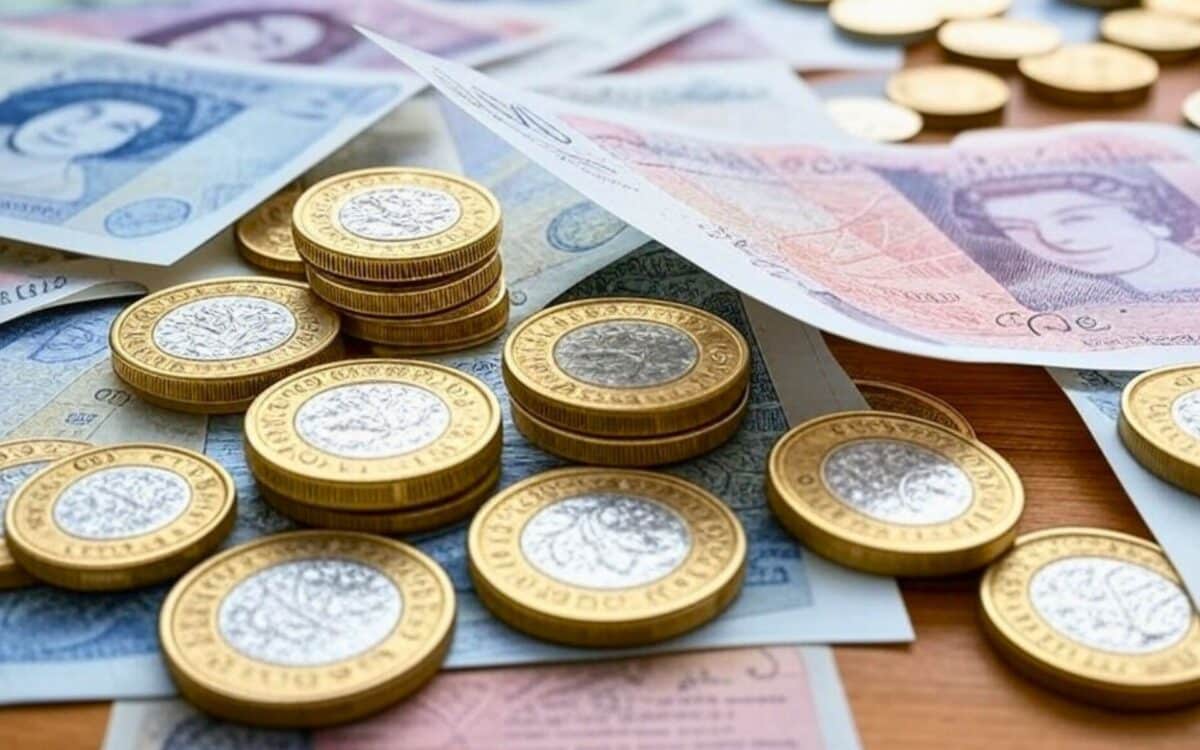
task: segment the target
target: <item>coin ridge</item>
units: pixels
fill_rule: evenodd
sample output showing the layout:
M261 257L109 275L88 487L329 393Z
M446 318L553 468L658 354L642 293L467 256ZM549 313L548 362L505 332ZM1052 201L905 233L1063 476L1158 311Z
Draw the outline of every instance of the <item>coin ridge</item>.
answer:
M253 265L273 272L287 274L294 277L303 277L305 265L292 245L292 254L271 252L262 248L263 243L257 242L253 234L257 231L265 234L267 227L263 214L277 202L290 201L293 205L301 192L298 187L288 187L274 194L236 222L234 231L235 243L242 257ZM290 220L291 212L290 208L285 211L289 220L286 228L290 237Z
M507 325L510 312L510 301L506 284L502 276L482 295L459 307L432 316L417 318L391 318L361 315L343 311L343 332L348 336L371 343L400 346L435 346L474 338Z
M1195 379L1195 387L1188 390L1200 390L1200 365L1186 364L1159 368L1142 373L1129 382L1122 391L1118 421L1118 433L1125 445L1141 465L1162 479L1193 493L1200 489L1200 439L1185 433L1170 414L1174 401L1187 391L1172 392L1171 381L1177 378L1190 376ZM1159 401L1163 410L1157 418L1146 414L1153 404L1138 408L1139 395L1153 389L1167 392L1145 397ZM1192 445L1190 460L1185 445ZM1181 439L1185 442L1181 445L1173 445Z
M304 271L313 292L328 303L346 312L370 316L408 318L435 314L460 306L486 293L493 284L501 278L503 267L501 255L497 250L477 268L467 270L448 280L394 287L381 287L338 278L313 266L305 266Z

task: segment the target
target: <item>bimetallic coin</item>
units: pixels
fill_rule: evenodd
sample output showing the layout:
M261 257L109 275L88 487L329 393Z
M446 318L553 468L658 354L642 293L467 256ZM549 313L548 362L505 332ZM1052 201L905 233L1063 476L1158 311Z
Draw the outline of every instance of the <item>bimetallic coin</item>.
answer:
M355 171L333 176L309 188L298 200L292 217L296 248L308 263L337 276L365 281L417 281L449 275L478 265L496 250L501 230L501 209L496 199L486 188L466 178L431 170L388 167Z
M1200 365L1183 365L1156 369L1146 372L1129 382L1122 394L1119 422L1119 433L1125 445L1139 462L1150 471L1192 493L1200 493Z
M548 471L511 486L487 503L475 516L468 535L469 568L480 600L498 617L518 629L544 639L584 646L635 646L674 637L715 617L736 597L744 576L746 540L739 521L724 503L700 487L670 475L624 469L567 468Z
M173 409L207 413L241 412L263 388L289 373L342 356L338 313L318 298L302 283L262 277L212 279L178 286L147 296L129 306L116 318L110 331L113 369L120 378L147 401Z
M1061 32L1055 26L1035 20L1011 18L987 18L985 19L951 21L943 25L938 31L937 38L941 47L952 57L974 64L1005 69L1014 69L1018 60L1026 56L1047 54L1058 48L1062 42Z
M1082 43L1063 46L1051 53L1023 58L1018 63L1018 68L1024 78L1030 91L1038 96L1068 105L1122 106L1143 100L1159 77L1159 66L1152 58L1138 51L1107 43Z
M1100 29L1102 38L1109 42L1142 51L1160 61L1176 61L1190 56L1200 50L1200 23L1172 14L1138 8L1132 8L1109 13L1101 20Z
M903 414L920 418L940 424L972 439L976 437L975 431L967 419L956 409L942 399L915 388L885 381L855 379L854 383L872 409Z
M277 193L237 222L235 226L235 235L238 247L243 257L252 264L270 271L300 277L304 275L304 265L295 247L291 231L292 211L301 190L298 185L293 185Z
M825 103L827 111L839 127L854 136L875 142L896 143L907 141L919 134L924 125L921 115L909 108L881 98L861 96L849 96L829 99Z
M8 546L19 566L37 578L61 587L83 590L114 590L134 588L174 577L214 550L231 530L235 517L235 487L229 474L216 462L193 451L166 445L128 444L88 449L58 460L29 479L9 502L5 515Z
M1200 0L1143 0L1141 4L1150 10L1185 17L1194 21L1200 21Z
M314 293L334 306L349 313L370 316L408 318L431 315L464 305L488 292L501 278L502 268L501 255L496 251L482 265L436 281L427 283L396 285L372 284L345 279L326 274L311 266L307 267L307 277Z
M956 129L978 126L999 121L1010 97L1008 85L1000 78L992 73L958 65L927 65L900 70L889 78L886 88L888 99L921 113L927 126L935 128Z
M384 537L346 532L302 531L263 537L226 551L198 566L174 586L160 610L159 635L168 668L183 696L207 712L232 721L289 728L312 727L344 722L378 711L420 688L437 672L450 645L456 604L451 581L435 562L411 546Z
M738 331L715 315L686 305L650 299L600 298L567 303L546 309L522 322L508 337L503 352L503 374L509 393L526 411L544 421L570 431L610 437L650 437L692 430L727 415L742 398L749 380L749 345Z
M1010 545L1025 502L1021 482L1007 461L985 445L935 423L905 415L863 411L838 413L809 420L786 433L776 444L768 459L767 493L770 506L785 527L816 552L849 567L880 574L909 576L946 575L980 567L1001 554Z
M435 502L463 493L480 482L498 461L501 445L500 408L496 397L483 382L449 367L416 361L367 359L324 365L296 374L265 390L246 413L245 432L247 462L259 483L279 494L303 503L350 511L392 511Z
M947 21L981 19L1000 16L1007 12L1012 4L1012 0L939 0L937 4L942 18Z
M843 33L865 41L906 44L919 41L933 33L943 20L939 0L907 0L901 4L890 0L834 0L829 7L829 14L834 23Z
M484 294L462 306L431 316L420 318L387 318L343 312L343 330L346 335L372 343L413 348L420 347L438 347L447 348L464 341L474 342L489 334L489 339L500 335L507 324L510 310L509 296L504 282L501 278Z
M989 567L979 585L985 630L998 650L1020 671L1048 686L1080 699L1124 710L1169 708L1200 702L1200 620L1178 577L1158 545L1121 533L1099 529L1065 527L1040 531L1018 537L1012 550Z
M1195 91L1186 98L1183 103L1182 108L1183 115L1187 122L1194 127L1200 128L1200 91Z
M91 447L87 442L56 439L21 439L0 442L0 590L29 585L37 581L17 565L9 552L4 539L4 517L7 504L20 488L36 473L58 459L78 453Z

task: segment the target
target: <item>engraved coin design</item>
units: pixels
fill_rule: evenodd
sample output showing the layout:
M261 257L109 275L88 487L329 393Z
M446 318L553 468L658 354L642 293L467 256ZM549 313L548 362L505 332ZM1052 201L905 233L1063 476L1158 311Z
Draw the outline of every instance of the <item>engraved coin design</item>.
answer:
M105 469L89 474L65 487L54 506L53 516L56 523L69 534L86 539L111 540L141 535L160 529L180 517L190 502L191 492L186 480L174 472L149 466L126 466Z
M822 468L823 478L833 493L845 503L872 517L886 522L912 525L944 523L959 516L968 509L973 498L971 482L963 470L941 455L913 444L894 440L862 440L840 446L829 455Z
M1193 493L1200 493L1200 367L1192 364L1159 368L1142 373L1128 382L1121 393L1118 431L1123 443L1143 466L1163 479Z
M1200 390L1192 390L1176 398L1172 406L1172 417L1177 424L1196 439L1200 440Z
M349 231L363 238L378 241L413 240L431 236L445 231L455 225L462 216L461 205L445 191L407 187L371 190L352 197L342 206L338 214L338 221Z
M632 321L612 321L587 325L573 330L560 338L554 348L553 356L559 367L570 376L591 384L610 387L641 387L662 385L680 378L695 366L699 353L694 341L682 330L661 324Z
M299 184L293 184L277 193L238 221L235 226L235 235L239 249L246 260L253 264L271 271L296 275L304 274L304 266L295 246L291 229L292 211L301 191Z
M521 551L533 565L547 575L569 584L600 589L614 589L645 585L677 569L691 549L691 536L678 514L654 500L610 493L570 497L541 509L525 525L520 538Z
M1193 615L1190 601L1178 585L1148 568L1111 558L1090 556L1064 558L1049 563L1038 570L1030 580L1029 595L1034 609L1055 629L1089 648L1128 654L1142 654L1169 648L1184 638L1191 624Z
M154 327L153 336L156 345L169 354L186 359L201 360L221 360L253 356L276 348L290 338L296 330L296 317L284 306L274 301L256 297L230 296L199 300L175 308L162 317Z
M50 463L49 459L17 465L0 471L0 537L4 533L4 511L8 502L18 488L22 485L36 472Z
M390 579L375 568L353 560L316 558L286 562L256 572L236 585L221 602L217 616L218 631L235 650L249 658L283 666L313 666L332 663L365 653L383 641L401 619L404 607L402 596Z
M428 446L444 434L451 421L451 412L445 401L426 389L402 383L375 382L343 386L320 392L303 403L296 413L295 424L300 437L315 447L333 454L350 458L380 458L405 454Z

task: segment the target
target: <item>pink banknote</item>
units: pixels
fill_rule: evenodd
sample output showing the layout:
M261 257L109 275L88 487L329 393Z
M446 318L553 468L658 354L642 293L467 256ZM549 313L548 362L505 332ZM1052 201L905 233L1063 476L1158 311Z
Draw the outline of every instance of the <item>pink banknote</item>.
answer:
M747 25L734 17L730 16L705 26L664 45L623 65L619 70L623 72L656 68L669 65L736 60L759 60L773 58L772 53L766 42Z

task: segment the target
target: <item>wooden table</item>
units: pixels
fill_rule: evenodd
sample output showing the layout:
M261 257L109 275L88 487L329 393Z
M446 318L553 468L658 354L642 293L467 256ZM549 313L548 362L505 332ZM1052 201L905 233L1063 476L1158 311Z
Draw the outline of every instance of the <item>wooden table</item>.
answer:
M1114 748L1131 749L1200 747L1200 708L1166 713L1131 715L1096 709L1057 696L1016 675L992 652L977 623L977 574L946 579L901 582L904 598L916 630L917 642L905 646L837 647L837 659L864 746L872 750L952 748L956 750L1052 747L1056 750ZM981 438L1012 462L1025 484L1028 501L1020 532L1061 525L1092 525L1150 536L1072 407L1042 368L957 364L903 355L831 338L831 348L851 376L899 381L921 388L950 401L969 418ZM58 750L99 747L107 723L108 703L0 708L0 748L44 748ZM1200 69L1195 61L1167 68L1150 99L1144 105L1118 110L1089 111L1051 105L1027 98L1015 75L1012 79L1014 99L1005 116L1005 125L1028 126L1090 119L1179 121L1181 99L1200 85ZM908 65L937 62L941 56L931 44L910 51ZM926 134L921 140L944 140L945 134Z

